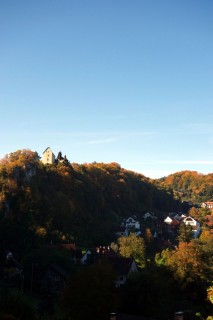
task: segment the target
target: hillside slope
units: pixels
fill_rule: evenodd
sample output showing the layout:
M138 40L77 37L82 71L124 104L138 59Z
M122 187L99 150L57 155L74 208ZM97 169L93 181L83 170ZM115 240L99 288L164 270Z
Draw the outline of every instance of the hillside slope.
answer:
M1 237L3 242L9 241L11 244L11 237L19 234L24 243L29 236L33 239L39 237L47 241L74 241L79 244L93 245L111 240L114 234L114 230L119 226L123 218L133 215L137 215L138 219L142 219L142 215L148 211L153 211L159 215L165 214L170 211L180 209L180 203L173 199L173 193L161 187L160 185L156 186L153 181L140 174L123 169L116 163L66 164L43 165L37 153L30 150L17 150L0 161L0 211L1 215L0 226L2 230Z

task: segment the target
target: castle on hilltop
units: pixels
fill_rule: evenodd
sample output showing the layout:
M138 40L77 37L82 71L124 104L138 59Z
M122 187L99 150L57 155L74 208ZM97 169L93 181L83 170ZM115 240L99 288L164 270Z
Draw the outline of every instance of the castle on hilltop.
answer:
M54 164L63 163L68 164L69 162L66 157L66 154L63 158L61 150L60 152L59 152L57 157L55 157L55 155L50 148L51 147L47 147L44 151L42 156L42 160L41 160L43 164Z
M54 164L55 162L55 156L51 149L50 148L49 146L48 149L47 147L43 153L42 158L42 163L45 164Z

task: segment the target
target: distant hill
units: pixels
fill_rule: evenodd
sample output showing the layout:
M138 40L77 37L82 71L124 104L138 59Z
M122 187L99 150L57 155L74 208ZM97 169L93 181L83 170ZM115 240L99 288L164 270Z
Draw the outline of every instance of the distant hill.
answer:
M213 173L208 174L204 175L199 173L195 171L182 171L170 175L166 177L156 180L157 184L164 188L168 188L172 189L176 198L182 201L186 200L195 203L200 203L204 201L213 201Z

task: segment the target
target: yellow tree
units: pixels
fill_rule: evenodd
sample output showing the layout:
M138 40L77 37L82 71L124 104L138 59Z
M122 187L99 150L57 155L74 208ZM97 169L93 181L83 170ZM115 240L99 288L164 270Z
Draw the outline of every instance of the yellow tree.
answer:
M212 286L208 288L207 291L207 298L213 305L213 286Z
M137 262L140 267L144 267L145 265L145 248L144 239L140 237L139 237L134 233L129 233L131 234L127 237L121 237L118 239L119 251L120 255L124 257L131 257Z

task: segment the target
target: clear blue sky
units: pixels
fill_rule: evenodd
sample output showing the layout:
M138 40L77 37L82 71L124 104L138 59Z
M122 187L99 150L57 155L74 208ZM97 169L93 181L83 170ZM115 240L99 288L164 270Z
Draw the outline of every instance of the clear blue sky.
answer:
M181 170L193 170L203 173L213 173L213 0L41 0L1 0L0 5L0 134L1 143L0 157L20 149L30 149L41 154L49 145L56 155L60 150L72 162L82 163L99 162L117 162L124 168L138 172L152 178L158 178Z

